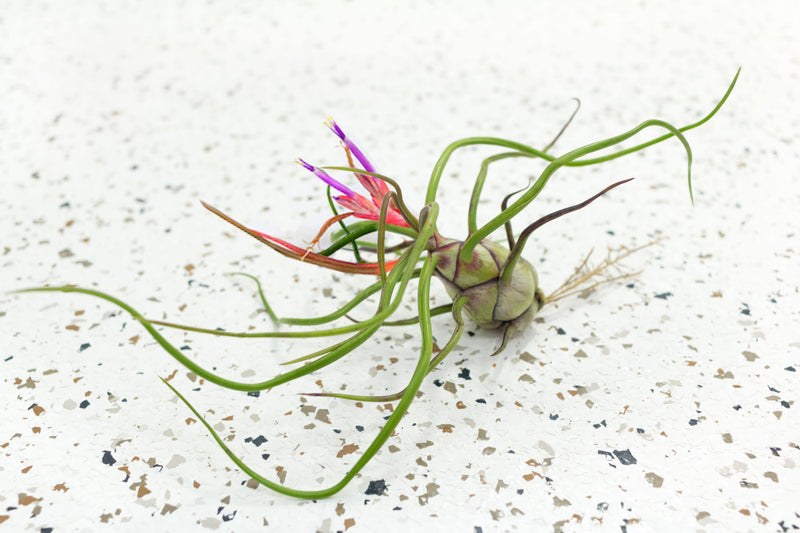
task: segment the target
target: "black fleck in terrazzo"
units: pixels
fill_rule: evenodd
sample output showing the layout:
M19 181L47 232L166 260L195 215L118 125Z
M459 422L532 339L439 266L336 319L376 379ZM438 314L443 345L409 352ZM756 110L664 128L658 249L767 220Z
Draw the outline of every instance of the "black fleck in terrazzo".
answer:
M212 199L259 227L302 243L328 214L322 189L304 181L292 157L339 163L340 154L320 123L330 113L349 127L385 172L401 179L408 196L420 200L436 156L449 141L468 135L495 135L543 146L553 137L579 96L584 107L553 151L562 151L657 115L684 124L712 104L736 67L744 65L741 82L724 113L693 133L695 207L686 199L683 155L672 145L604 167L558 172L530 215L565 206L608 178L637 176L632 188L534 236L529 253L545 288L557 286L588 249L660 241L628 261L640 277L545 308L530 330L513 340L504 354L489 359L498 339L470 323L457 351L428 378L408 415L383 450L346 490L327 500L303 502L273 494L236 468L158 380L161 375L187 393L229 445L264 475L292 486L315 488L338 477L358 458L393 407L298 396L346 382L346 390L385 394L403 387L419 346L417 330L401 327L330 370L292 388L250 395L220 391L172 364L128 315L80 297L34 298L0 294L0 399L4 407L0 452L0 528L48 532L113 529L374 531L419 528L447 531L789 531L800 527L795 487L800 486L797 370L800 363L797 206L797 123L786 104L799 98L794 2L731 9L722 1L622 7L452 4L398 6L390 12L369 3L209 4L165 12L160 2L104 6L14 4L3 11L3 146L0 157L5 195L0 196L0 260L4 290L44 284L78 283L126 296L149 316L180 318L232 331L266 324L251 287L222 273L242 270L260 275L279 310L315 315L342 301L364 281L321 275L303 264L287 264L211 219L197 202ZM188 354L228 375L252 379L275 372L280 361L307 348L299 342L231 343L180 333L171 338ZM440 223L445 234L461 231L472 181L484 152L461 153L442 183L449 218ZM515 161L491 171L480 216L491 216L507 190L521 187L542 168L534 161ZM452 325L444 316L433 321L438 340L445 338Z

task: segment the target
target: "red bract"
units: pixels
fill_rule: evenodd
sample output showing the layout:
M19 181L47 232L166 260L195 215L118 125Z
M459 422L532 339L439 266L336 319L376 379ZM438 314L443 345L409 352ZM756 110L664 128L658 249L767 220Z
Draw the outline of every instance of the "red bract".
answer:
M358 263L343 261L309 251L280 239L247 227L205 202L201 202L203 206L213 213L245 232L284 256L296 259L318 266L341 272L357 274L380 274L378 263ZM390 270L397 260L386 261L386 271Z

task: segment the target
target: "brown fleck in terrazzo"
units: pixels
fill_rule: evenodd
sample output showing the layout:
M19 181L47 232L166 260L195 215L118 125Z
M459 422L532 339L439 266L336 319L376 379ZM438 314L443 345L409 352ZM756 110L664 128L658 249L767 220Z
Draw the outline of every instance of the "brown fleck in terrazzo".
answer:
M359 446L351 443L352 444L345 444L337 453L335 457L340 458L345 456L356 452L359 448Z
M19 505L26 506L36 502L42 501L42 498L38 498L34 496L29 495L25 493L19 493L17 501Z

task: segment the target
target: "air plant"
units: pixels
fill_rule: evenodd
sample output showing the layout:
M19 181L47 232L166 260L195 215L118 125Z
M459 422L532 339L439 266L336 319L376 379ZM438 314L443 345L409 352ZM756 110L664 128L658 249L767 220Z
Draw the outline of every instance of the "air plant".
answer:
M272 310L258 280L252 276L264 308L276 325L315 327L348 317L349 312L377 294L377 306L370 318L334 327L304 331L231 332L148 319L128 304L107 293L69 285L26 289L17 292L76 292L101 298L129 312L172 357L203 379L232 390L253 392L270 389L331 365L363 344L384 326L418 324L422 345L416 366L406 388L394 394L375 396L338 393L311 393L363 402L397 402L391 414L366 450L336 484L321 490L290 489L260 475L236 456L194 406L166 380L161 380L186 404L232 461L252 478L281 494L302 498L322 498L338 492L354 478L390 437L415 397L425 377L454 349L465 328L465 316L485 328L499 328L503 333L497 353L503 350L512 334L527 327L541 307L598 281L597 275L620 258L611 258L594 270L579 269L560 289L547 296L539 287L536 271L521 255L531 234L545 223L582 208L630 179L615 182L581 203L555 211L530 224L515 237L510 222L536 198L556 171L564 167L595 165L633 153L675 136L682 143L688 158L688 188L693 203L691 176L692 152L683 132L700 126L716 114L730 94L738 78L739 71L717 105L702 119L679 129L663 120L650 119L623 133L564 153L557 157L547 153L558 138L541 150L513 141L492 137L470 137L449 144L433 167L423 208L417 214L406 205L398 182L377 172L366 156L332 119L326 124L340 140L347 156L348 166L317 167L299 159L298 163L328 185L328 202L335 215L325 222L310 246L304 248L247 227L203 201L204 207L282 255L339 272L378 276L377 280L335 311L317 318L278 318ZM322 349L287 362L297 367L264 381L247 383L231 380L198 365L162 336L157 327L178 329L218 336L245 338L274 338L347 337ZM463 240L443 237L437 230L439 207L435 197L448 160L455 151L476 144L509 149L483 160L473 188L468 211L467 237ZM482 226L477 225L476 212L490 164L499 160L514 157L539 158L549 162L538 178L524 190L509 194L502 202L500 213ZM431 317L449 312L456 324L448 340L434 356ZM596 152L613 147L649 128L665 129L665 134L645 142L601 157L588 157ZM391 321L414 279L417 284L417 317ZM453 303L431 308L429 294L432 277L441 279ZM355 176L368 195L361 195L331 176L329 172L344 172ZM331 245L317 253L311 249L332 226L338 226ZM507 246L488 239L494 232L505 227ZM403 236L405 240L397 246L387 246L387 233ZM332 257L346 248L352 251L354 261ZM364 261L362 254L371 252L376 256L373 262ZM365 244L362 239L370 235L375 239ZM346 210L339 214L336 204ZM345 225L349 218L360 219Z

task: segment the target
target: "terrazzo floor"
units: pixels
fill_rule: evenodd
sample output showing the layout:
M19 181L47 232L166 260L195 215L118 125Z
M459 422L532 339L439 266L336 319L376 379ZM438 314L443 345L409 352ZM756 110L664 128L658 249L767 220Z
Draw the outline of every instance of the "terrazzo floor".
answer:
M0 335L0 531L605 531L788 531L800 528L799 318L800 62L796 3L669 2L663 5L523 2L409 2L395 6L366 2L83 2L7 2L0 18ZM319 316L346 302L375 278L335 273L282 257L202 209L201 199L255 228L303 246L330 215L322 183L293 162L296 155L320 165L345 163L335 138L321 123L330 114L354 136L380 170L400 182L409 205L421 209L431 168L448 142L471 135L498 136L541 147L555 135L581 98L581 110L553 150L559 154L657 117L683 126L711 110L741 65L741 77L729 101L712 121L686 134L693 148L694 207L686 188L686 154L674 140L599 166L560 170L516 224L517 231L543 214L576 203L617 179L636 178L586 208L534 232L525 253L546 292L561 283L592 247L597 261L611 248L646 246L624 260L625 271L640 274L549 305L495 358L499 335L470 323L452 354L424 380L417 398L386 445L349 485L331 498L307 501L276 494L237 468L159 376L187 397L234 451L263 476L292 488L315 489L332 485L357 461L395 406L311 396L320 390L382 395L404 388L419 357L421 338L417 325L385 329L343 360L306 378L259 394L229 391L199 378L166 354L131 315L103 300L79 294L5 292L34 286L74 284L114 294L148 317L234 331L270 330L253 282L230 271L257 275L278 315ZM231 379L259 382L284 370L278 363L325 347L324 339L233 339L160 328L183 355ZM482 159L498 150L470 148L455 156L441 182L439 228L444 235L463 239L470 191ZM543 171L543 163L528 159L503 161L491 168L478 219L488 222L504 196ZM451 316L433 318L434 341L442 347L456 326ZM411 289L396 316L414 316L416 292ZM448 302L443 286L434 280L431 306ZM371 304L352 313L357 320L369 317Z

